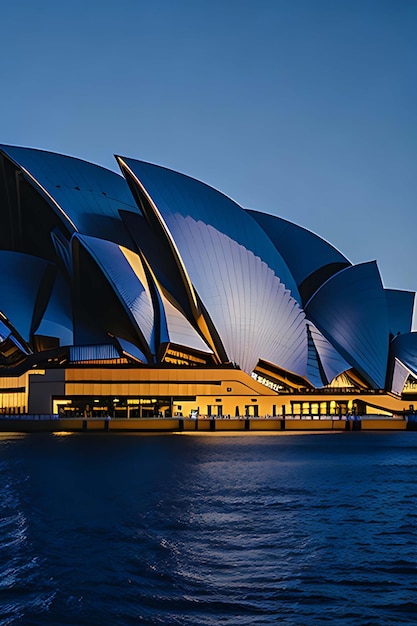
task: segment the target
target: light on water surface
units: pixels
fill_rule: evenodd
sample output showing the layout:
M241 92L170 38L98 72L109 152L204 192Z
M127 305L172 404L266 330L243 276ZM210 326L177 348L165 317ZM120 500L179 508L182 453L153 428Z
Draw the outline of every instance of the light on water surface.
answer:
M397 433L357 433L286 436L137 436L112 434L4 436L0 438L1 490L0 625L181 624L185 625L304 624L331 622L342 626L373 624L414 624L417 571L416 560L417 482L416 457L417 432Z

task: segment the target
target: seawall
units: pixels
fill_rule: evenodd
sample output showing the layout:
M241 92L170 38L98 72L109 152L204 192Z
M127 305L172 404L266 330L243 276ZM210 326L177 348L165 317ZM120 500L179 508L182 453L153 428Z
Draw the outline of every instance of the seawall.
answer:
M404 418L368 418L364 417L355 420L333 419L249 418L233 419L150 418L119 418L115 419L101 418L58 418L54 416L24 416L17 418L0 419L0 432L77 432L81 433L96 432L156 432L160 433L185 432L231 432L235 433L290 432L336 432L392 430L392 431L415 430L416 424Z

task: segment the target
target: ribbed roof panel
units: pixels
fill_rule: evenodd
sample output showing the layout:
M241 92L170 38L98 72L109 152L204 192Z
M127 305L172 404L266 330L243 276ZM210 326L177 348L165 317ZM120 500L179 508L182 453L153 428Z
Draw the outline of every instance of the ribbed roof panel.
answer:
M162 293L161 295L162 302L165 314L168 337L170 342L202 352L212 354L212 350L207 345L181 312L176 309Z
M178 222L189 216L206 224L236 241L264 261L275 273L290 291L295 299L299 300L298 290L293 277L283 258L261 228L247 214L237 203L222 193L203 183L183 174L158 166L128 158L122 159L141 182L161 213L169 229L177 244L182 248L182 239L181 234L178 230Z
M52 265L46 261L33 256L17 252L0 250L0 266L2 270L0 274L0 309L10 321L13 326L26 341L30 341L30 334L40 287L46 271Z
M415 295L413 292L389 289L385 289L385 293L387 298L388 311L390 332L394 335L405 333L409 333L411 330L414 305Z
M323 377L317 350L314 344L309 326L307 325L308 348L307 369L306 374L309 381L317 388L321 388L326 384L326 380L323 380Z
M11 330L0 320L0 342L2 342L10 336L11 332Z
M148 344L155 353L154 336L154 321L153 308L151 296L140 259L137 255L130 251L126 251L116 244L111 242L83 235L76 235L77 237L92 255L113 287L119 299L133 318ZM125 252L130 253L128 258Z
M302 227L276 216L252 210L247 210L248 214L260 225L279 251L289 268L298 286L309 276L322 267L337 264L350 265L349 261L334 247L316 234Z
M73 342L73 325L72 314L71 291L70 286L60 274L57 274L47 307L40 324L36 330L36 334L60 338L60 345L71 345Z
M391 352L393 359L397 358L404 365L417 377L417 332L409 332L411 333L401 334L394 338L391 344Z
M177 226L182 238L181 253L195 289L202 300L220 336L229 358L247 372L252 372L260 358L271 362L304 376L306 371L307 343L303 312L284 285L265 262L232 239L200 221L196 221L189 216L185 218L177 215Z
M159 212L170 235L173 239L192 284L202 301L220 337L229 359L246 371L251 372L261 358L302 375L306 372L307 340L303 313L288 287L299 296L294 281L284 261L260 227L233 201L204 184L169 170L130 159L123 159L143 186Z
M306 313L320 331L334 346L347 361L360 372L372 387L383 389L385 385L389 336L386 297L375 261L350 267L343 270L328 280L316 293L307 304Z
M311 334L312 340L319 356L320 362L327 380L329 383L340 374L346 370L351 368L351 366L336 350L332 345L314 325L310 322L307 323Z
M391 391L399 396L402 393L406 382L410 374L409 369L402 364L398 359L394 359L394 367L393 371Z
M76 158L36 149L11 146L0 145L0 150L5 154L16 164L27 172L51 197L59 206L69 222L73 224L78 231L97 236L109 235L113 238L115 234L115 224L119 223L122 231L121 221L118 213L119 209L138 210L125 180L122 176L110 170Z

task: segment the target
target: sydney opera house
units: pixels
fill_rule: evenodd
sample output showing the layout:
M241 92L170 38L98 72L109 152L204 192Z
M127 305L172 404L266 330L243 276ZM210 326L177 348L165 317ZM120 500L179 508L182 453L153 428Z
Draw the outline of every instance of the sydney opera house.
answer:
M411 332L414 293L384 288L374 260L354 265L340 252L313 232L273 215L246 209L208 185L174 171L131 158L116 156L120 174L72 157L28 148L0 145L0 231L0 410L1 414L49 413L69 415L136 417L187 415L225 416L332 415L402 410L412 400L417 372L417 333Z

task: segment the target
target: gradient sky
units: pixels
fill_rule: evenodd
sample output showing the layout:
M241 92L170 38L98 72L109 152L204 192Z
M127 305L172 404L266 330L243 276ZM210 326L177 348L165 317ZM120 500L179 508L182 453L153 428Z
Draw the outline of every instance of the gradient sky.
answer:
M117 170L112 154L116 153L164 165L203 180L248 207L282 216L314 231L332 243L354 263L377 259L385 287L417 291L417 0L70 0L22 0L3 4L1 13L0 110L0 143L35 147L73 155Z

